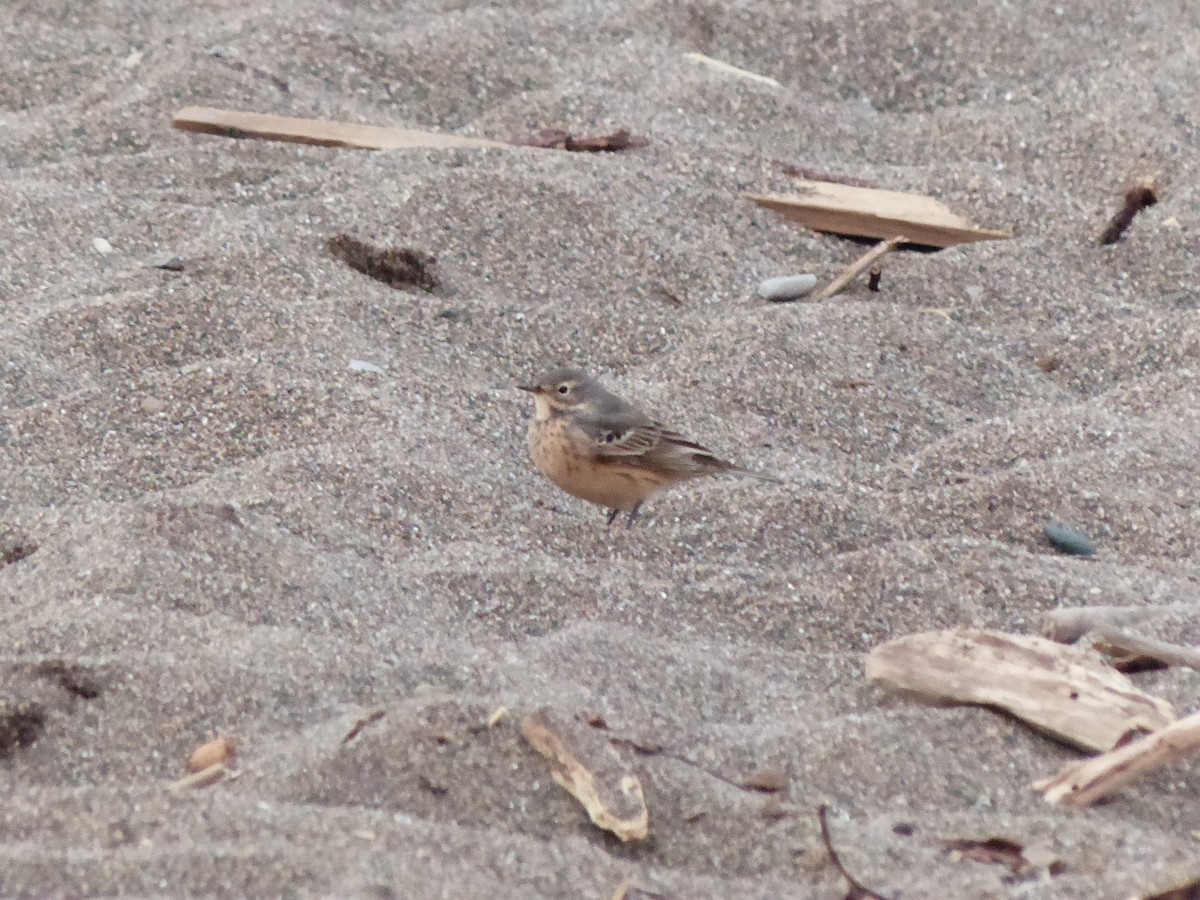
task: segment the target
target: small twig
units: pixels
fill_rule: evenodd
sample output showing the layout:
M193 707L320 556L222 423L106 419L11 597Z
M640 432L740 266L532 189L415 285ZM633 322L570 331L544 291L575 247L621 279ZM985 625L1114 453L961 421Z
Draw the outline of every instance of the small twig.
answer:
M819 294L817 299L829 299L841 291L856 277L871 266L875 261L901 244L906 242L907 238L899 235L879 243L844 270L842 274L832 282Z
M688 52L682 55L687 60L701 64L721 72L767 85L776 88L781 87L780 83L775 79L752 72L700 53Z
M640 755L647 756L657 756L671 759L693 768L710 777L723 782L742 791L750 793L756 793L756 789L748 788L743 784L719 773L708 769L691 759L668 750L660 745L646 745L629 738L613 736L608 739L612 743L628 747Z
M868 888L860 882L847 870L833 846L829 832L827 821L827 805L823 804L818 808L818 814L822 841L832 863L850 886L850 890L847 894L846 900L888 900L888 898Z
M821 181L855 187L872 188L878 188L878 183L850 176L845 176L778 160L771 161L783 174L809 181Z
M1132 223L1136 215L1143 209L1156 204L1158 200L1158 184L1154 178L1144 178L1126 191L1122 208L1114 215L1099 238L1100 244L1109 245L1117 242Z
M385 715L385 710L381 709L377 709L368 714L366 717L358 719L343 739L341 744L346 745L352 741L369 725L381 720Z
M1192 756L1200 749L1200 711L1176 721L1124 746L1092 758L1067 764L1056 776L1038 781L1033 786L1035 790L1043 791L1046 801L1079 806L1089 805L1116 791L1138 776Z

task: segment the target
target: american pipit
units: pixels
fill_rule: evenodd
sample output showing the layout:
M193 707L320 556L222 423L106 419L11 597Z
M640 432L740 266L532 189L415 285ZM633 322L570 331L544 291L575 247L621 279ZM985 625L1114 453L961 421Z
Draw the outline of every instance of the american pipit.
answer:
M709 475L738 474L775 482L780 479L745 469L720 458L701 445L669 429L609 391L578 368L558 368L519 388L534 394L535 413L528 432L529 453L537 468L550 480L570 494L609 509L608 525L622 512L628 513L627 523L631 526L642 504L654 494L683 481Z

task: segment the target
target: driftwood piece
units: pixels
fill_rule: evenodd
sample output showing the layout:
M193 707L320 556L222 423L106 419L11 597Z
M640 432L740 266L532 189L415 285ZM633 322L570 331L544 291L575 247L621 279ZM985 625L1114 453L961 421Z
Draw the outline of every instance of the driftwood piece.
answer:
M521 723L521 733L537 751L551 760L553 778L580 802L596 825L611 832L624 842L643 840L649 836L648 812L639 780L606 737L592 729L558 720L545 708L524 717Z
M1155 731L1176 719L1171 704L1138 690L1127 677L1104 664L1095 653L1040 638L979 630L959 630L916 634L896 639L874 648L867 659L866 677L885 688L930 702L979 704L1001 709L1064 742L1089 750L1109 750L1131 733Z
M173 127L180 130L240 138L254 138L325 146L383 150L402 149L442 149L498 147L507 145L489 140L408 129L323 120L286 117L234 110L192 106L179 110L172 119Z
M876 245L869 251L860 257L843 271L843 273L820 292L817 299L829 299L841 291L855 278L864 271L871 267L874 262L908 240L904 235L897 235Z
M1035 782L1033 788L1043 792L1047 802L1079 806L1089 805L1119 789L1137 777L1200 753L1200 712L1196 712L1119 748L1092 758L1070 763L1055 776Z
M748 199L788 217L813 230L881 239L887 239L898 234L906 235L909 242L926 246L946 247L969 242L1012 238L1011 232L979 228L953 213L941 202L929 196L819 181L799 180L797 186L801 195L747 194Z
M1170 604L1155 606L1120 606L1066 607L1049 611L1043 615L1042 633L1050 639L1064 643L1074 642L1090 631L1111 627L1127 626L1156 619L1171 614L1190 610L1200 615L1200 604Z

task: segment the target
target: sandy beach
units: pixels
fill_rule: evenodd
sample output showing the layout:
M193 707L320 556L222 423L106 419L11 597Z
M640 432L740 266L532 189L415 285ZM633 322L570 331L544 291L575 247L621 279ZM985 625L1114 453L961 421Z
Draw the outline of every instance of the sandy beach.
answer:
M0 897L596 898L826 898L849 889L823 848L816 809L828 805L831 837L847 869L886 898L1145 898L1200 878L1200 767L1185 763L1146 778L1091 810L1051 807L1029 786L1080 754L989 709L925 706L866 683L866 652L895 636L970 626L1037 635L1043 612L1062 606L1200 604L1200 5L1179 0L1143 3L719 2L112 2L9 3L0 8L0 193ZM784 484L712 478L662 494L628 530L541 478L525 452L531 404L515 383L561 363L580 365L672 427ZM1014 238L885 257L879 294L859 280L834 299L767 304L755 292L763 279L809 271L827 283L869 245L795 226L744 195L795 190L782 163L936 197L965 218ZM609 154L526 147L372 152L178 132L170 117L189 104L416 129L510 142L551 127L588 135L626 129L649 144ZM521 716L544 707L564 721L602 726L644 787L651 838L626 845L594 826L520 734ZM353 270L327 248L335 235L436 256L439 286L398 290ZM237 740L236 776L204 789L173 789L192 750L216 734ZM1132 178L1158 178L1160 196L1111 247L1096 240ZM1131 675L1139 688L1195 712L1200 672L1176 667ZM1027 864L1015 868L954 853L947 842L996 838L1019 844ZM1097 543L1091 559L1056 553L1041 529L1067 521ZM742 786L764 768L787 776L774 794ZM779 83L737 76L694 61L699 52ZM1200 644L1185 623L1162 637Z

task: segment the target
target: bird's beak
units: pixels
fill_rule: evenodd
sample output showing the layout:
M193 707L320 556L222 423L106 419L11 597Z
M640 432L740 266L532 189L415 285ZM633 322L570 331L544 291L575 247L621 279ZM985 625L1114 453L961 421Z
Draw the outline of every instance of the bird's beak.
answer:
M541 392L540 386L536 384L517 384L516 387L521 390L536 394Z

